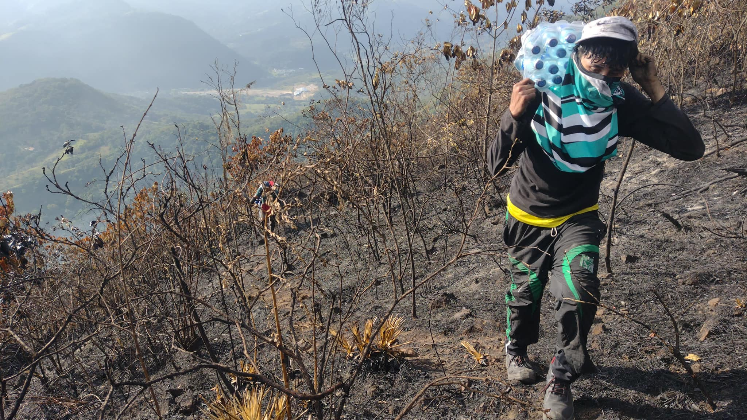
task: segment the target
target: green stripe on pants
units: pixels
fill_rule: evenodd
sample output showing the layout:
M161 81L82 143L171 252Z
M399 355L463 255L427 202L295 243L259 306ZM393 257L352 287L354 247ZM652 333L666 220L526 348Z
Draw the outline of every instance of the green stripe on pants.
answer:
M536 311L536 303L541 297L543 289L542 283L537 274L530 269L522 262L510 256L509 257L509 261L520 271L529 277L528 285L532 294L533 303L532 307L532 311ZM511 326L510 319L511 314L510 307L507 306L507 328L506 333L508 338L510 339ZM518 287L514 281L513 272L511 273L512 284L510 288L510 291L516 290ZM506 294L506 303L514 300L513 296Z
M571 275L571 262L581 254L584 253L599 253L599 247L595 245L580 245L569 250L565 255L563 261L562 271L568 286L577 301L581 301L580 296L573 283ZM578 307L579 315L583 314L580 304Z

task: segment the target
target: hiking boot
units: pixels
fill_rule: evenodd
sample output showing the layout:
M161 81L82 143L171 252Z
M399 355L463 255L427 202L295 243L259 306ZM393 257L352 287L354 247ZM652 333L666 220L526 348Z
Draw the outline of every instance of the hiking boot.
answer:
M518 355L506 354L506 365L508 380L511 381L519 381L525 384L530 384L536 382L536 375L529 363L527 355Z
M556 380L554 376L549 375L545 390L544 401L543 406L544 410L548 410L543 415L543 419L550 420L570 420L574 418L574 412L573 401L570 382Z

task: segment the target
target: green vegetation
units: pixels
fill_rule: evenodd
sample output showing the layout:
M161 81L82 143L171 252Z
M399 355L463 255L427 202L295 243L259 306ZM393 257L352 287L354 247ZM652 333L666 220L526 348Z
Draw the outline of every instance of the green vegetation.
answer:
M48 220L61 214L75 222L82 218L81 205L68 197L48 193L46 189L48 182L43 175L42 167L51 168L64 151L62 143L73 138L73 155L66 155L57 168L58 177L83 196L93 198L101 191L104 174L102 168L110 169L123 147L123 137L131 135L149 103L146 99L103 93L75 79L43 79L0 93L0 142L5 148L0 158L0 191L14 190L19 213L36 212L41 206L44 219ZM164 95L158 97L141 126L133 151L133 160L150 162L154 158L149 142L171 151L176 145L180 131L185 151L208 163L217 158L215 145L218 141L211 114L219 110L217 101L211 95ZM245 130L250 135L264 135L268 130L283 127L287 132L298 133L301 122L301 109L309 102L275 97L245 96L245 100L258 101L245 104L242 110ZM286 106L280 104L286 99Z

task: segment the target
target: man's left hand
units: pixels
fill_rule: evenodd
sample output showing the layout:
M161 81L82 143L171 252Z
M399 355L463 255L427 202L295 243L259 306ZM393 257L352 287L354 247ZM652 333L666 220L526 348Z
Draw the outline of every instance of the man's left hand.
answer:
M658 102L665 94L665 91L659 79L656 65L653 57L645 54L639 53L630 63L629 67L632 78L638 83L654 103Z

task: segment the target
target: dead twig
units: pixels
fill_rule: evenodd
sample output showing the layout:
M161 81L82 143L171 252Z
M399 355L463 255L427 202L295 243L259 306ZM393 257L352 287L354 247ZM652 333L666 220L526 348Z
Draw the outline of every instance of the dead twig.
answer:
M674 217L667 213L663 211L660 211L660 214L671 223L673 224L678 231L682 230L683 228L682 224L679 223Z
M276 328L277 337L276 337L278 348L283 347L283 341L278 309L278 303L274 286L271 258L270 257L268 231L269 219L268 215L263 213L264 215L263 225L265 252L266 250L266 266L268 274L268 281L270 285L273 307L273 312ZM286 355L282 352L280 352L280 357L283 380L283 382L286 388L290 389L289 377L287 367L288 365ZM292 420L292 408L288 400L287 420Z
M528 402L506 395L511 389L510 385L494 378L486 377L458 376L445 376L437 379L426 384L411 400L408 404L398 415L394 420L400 420L411 411L417 403L423 396L428 389L438 386L460 385L466 390L479 393L506 401L511 401L528 408L540 409ZM507 387L506 393L499 394L492 394L470 388L464 381L498 382Z
M718 152L719 151L733 147L737 145L746 141L747 141L747 137L740 139L733 142L719 149L719 148L712 150L708 152L704 153L703 157L706 157Z
M691 377L705 398L710 410L715 410L716 406L713 400L703 384L692 369L687 361L681 353L679 349L679 345L680 339L678 326L676 320L667 306L656 290L652 289L651 291L663 307L665 312L672 322L675 330L675 345L673 345L662 337L648 324L618 310L614 307L605 305L599 302L589 302L567 298L564 299L572 302L598 306L607 310L627 320L639 325L649 331L650 337L655 338L661 342L678 361L681 365Z
M667 200L650 201L642 204L644 206L650 206L658 204L666 203L684 198L696 193L700 193L704 192L714 185L718 183L736 178L740 176L740 174L737 173L730 175L711 181L704 185L687 190L672 198Z
M394 420L401 420L411 410L424 394L426 391L432 387L440 386L455 385L461 384L461 381L452 377L442 377L430 382L423 387L413 398L410 402L398 415Z
M686 370L698 387L705 398L711 410L715 410L716 406L710 395L703 384L692 369L689 364L680 351L680 338L678 325L676 320L670 311L668 307L662 298L656 290L652 288L652 292L662 306L665 312L671 320L675 333L675 345L673 346L661 339L660 340L666 344L669 350L675 357L683 368Z
M195 306L194 300L191 291L186 283L184 274L178 254L175 247L171 247L170 251L178 277L181 291L187 302L188 313L192 317L194 324L197 328L198 332L211 360L215 363L217 363L218 359L211 344ZM232 389L231 383L222 372L218 372L218 375L226 387L230 390Z
M611 259L610 255L611 251L613 226L616 205L618 193L624 177L627 167L632 156L636 141L635 139L631 139L625 160L619 174L616 185L613 190L613 197L609 217L607 223L608 228L607 233L607 237L605 253L605 265L608 273L612 273L611 266Z
M264 375L245 372L237 370L219 363L210 363L204 362L186 369L168 374L146 381L126 381L113 384L117 387L124 386L135 386L140 387L144 390L154 384L168 380L201 370L206 369L233 375L247 380L247 381L259 383L274 389L293 398L306 401L322 400L344 386L341 382L333 385L329 388L321 392L311 394L307 394L292 390Z

